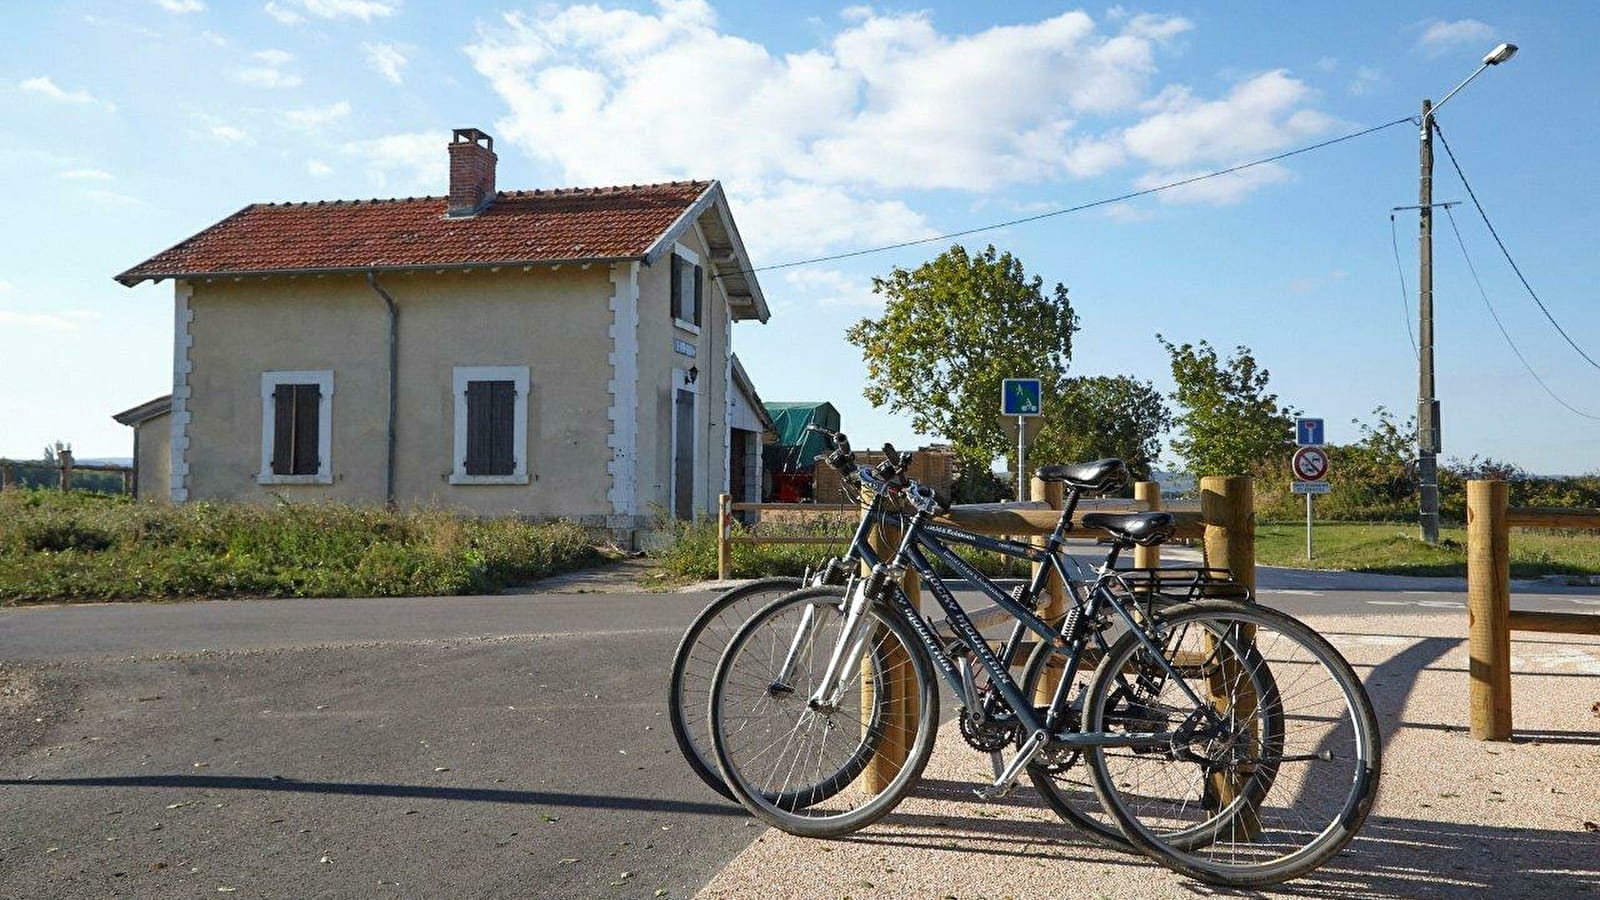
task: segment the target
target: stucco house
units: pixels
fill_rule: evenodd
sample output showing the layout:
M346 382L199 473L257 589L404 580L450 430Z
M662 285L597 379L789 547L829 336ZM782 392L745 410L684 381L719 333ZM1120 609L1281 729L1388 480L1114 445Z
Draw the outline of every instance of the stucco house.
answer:
M137 431L167 429L166 494L174 503L200 499L435 503L480 513L573 518L630 534L661 513L685 518L715 509L716 494L750 478L749 459L760 460L760 404L731 351L733 322L768 319L769 311L718 181L497 192L492 138L477 129L456 129L448 146L448 197L253 204L115 277L126 286L169 279L174 283L174 375L170 402L130 416ZM139 436L140 451L161 442Z

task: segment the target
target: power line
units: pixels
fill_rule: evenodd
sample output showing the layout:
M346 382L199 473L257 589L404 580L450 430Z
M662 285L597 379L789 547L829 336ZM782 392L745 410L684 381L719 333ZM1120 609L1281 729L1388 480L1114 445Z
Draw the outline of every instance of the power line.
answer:
M727 272L719 272L716 277L776 270L857 257L957 238L979 233L1042 220L1151 195L1255 167L1327 147L1386 129L1402 123L1416 121L1414 117L1407 116L1270 156L1143 189L1029 216L969 228L933 236L844 252Z
M1420 355L1415 335L1411 326L1411 315L1409 303L1409 295L1403 272L1403 266L1401 261L1396 230L1395 216L1392 211L1390 215L1392 245L1400 284L1403 316L1409 340L1414 352L1414 356Z
M1456 172L1484 223L1507 261L1528 293L1551 324L1568 344L1593 367L1600 369L1600 364L1580 347L1576 343L1556 320L1531 286L1496 231L1467 179L1442 132L1435 121L1434 127Z
M1555 393L1536 372L1512 339L1490 301L1468 252L1450 206L1444 206L1445 210L1469 270L1485 305L1503 337L1526 371L1553 400L1575 414L1588 419L1600 421L1600 416L1585 412L1574 407Z

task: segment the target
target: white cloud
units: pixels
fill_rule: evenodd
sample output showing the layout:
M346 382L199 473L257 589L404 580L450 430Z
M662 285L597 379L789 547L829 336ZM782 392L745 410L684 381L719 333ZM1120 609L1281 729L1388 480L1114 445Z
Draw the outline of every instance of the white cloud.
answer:
M275 2L267 2L264 7L265 12L280 23L291 25L304 21L304 16L290 8Z
M1017 185L1046 186L1139 165L1162 175L1278 149L1331 126L1331 118L1310 109L1311 89L1282 70L1246 79L1221 99L1157 81L1157 59L1193 27L1186 18L1124 13L1097 22L1082 11L967 33L939 31L932 15L851 6L816 44L782 53L720 29L715 12L705 0L657 0L643 11L583 4L504 14L465 49L474 66L508 107L494 128L501 141L554 168L567 183L610 184L697 177L720 177L734 200L748 244L755 253L806 253L831 247L886 243L930 233L930 225L903 195L912 191L953 190L977 194ZM717 128L685 109L684 86L694 85L697 106L716 111ZM422 165L442 178L435 139L429 137ZM1190 192L1226 202L1239 194L1214 190ZM1246 186L1268 183L1258 175L1237 180Z
M59 173L59 177L70 180L81 181L107 181L112 180L114 176L109 172L103 170L91 168L77 168L63 171Z
M1231 205L1240 202L1246 195L1263 186L1282 182L1291 177L1287 169L1273 162L1169 189L1157 195L1162 203L1175 205L1192 204ZM1135 183L1139 188L1144 189L1179 181L1202 174L1201 170L1200 171L1152 172L1140 177Z
M1222 99L1206 101L1195 97L1186 87L1170 87L1148 105L1153 113L1123 134L1128 151L1160 168L1175 168L1200 163L1231 164L1247 156L1272 151L1327 130L1335 121L1328 115L1300 107L1310 93L1310 87L1281 70L1261 74L1238 84Z
M283 24L296 24L305 20L306 15L332 20L351 19L367 22L394 14L402 4L396 0L285 0L282 4L273 0L264 7L265 12Z
M308 130L318 129L347 117L351 111L351 105L346 101L341 101L322 107L309 107L283 112L283 119L292 127Z
M1359 96L1370 93L1383 82L1384 78L1382 71L1375 67L1363 66L1358 68L1356 75L1348 87L1349 93Z
M333 168L321 160L312 159L307 162L307 172L314 177L324 177L333 173Z
M249 57L262 65L245 67L237 71L234 76L240 81L253 86L269 88L288 88L297 86L302 83L302 77L297 73L285 71L283 67L294 60L293 54L279 49L268 49L251 53Z
M60 87L48 76L38 76L25 79L18 83L18 88L24 92L33 93L60 102L83 105L99 104L109 109L115 109L112 104L99 101L85 89L67 91Z
M364 43L363 47L369 65L392 83L399 85L402 81L401 71L409 61L404 48L393 44L377 42L379 43Z
M3 298L14 290L14 284L11 282L0 278L0 298Z
M1417 42L1417 49L1430 57L1437 57L1460 45L1485 44L1496 35L1494 28L1484 22L1470 18L1452 21L1432 20L1424 24L1422 32ZM1488 50L1487 45L1481 49Z
M203 12L207 6L200 0L156 0L157 5L169 12L181 14Z
M790 290L785 291L785 304L791 310L806 306L871 308L875 309L883 307L883 297L872 292L870 282L867 278L832 269L809 267L790 270L784 273L783 279Z
M1316 65L1319 71L1330 73L1337 70L1339 66L1339 62L1338 58L1331 56L1323 56L1317 60Z
M346 143L341 147L342 153L362 159L376 188L403 194L407 192L429 195L440 193L446 188L447 167L447 138L438 132L400 133Z
M233 143L245 140L249 137L248 133L242 129L235 126L224 124L219 124L210 127L209 134L213 137L224 142Z
M22 327L30 327L61 331L72 331L77 329L82 320L96 317L95 313L87 311L76 311L60 314L29 313L7 310L0 310L0 325Z

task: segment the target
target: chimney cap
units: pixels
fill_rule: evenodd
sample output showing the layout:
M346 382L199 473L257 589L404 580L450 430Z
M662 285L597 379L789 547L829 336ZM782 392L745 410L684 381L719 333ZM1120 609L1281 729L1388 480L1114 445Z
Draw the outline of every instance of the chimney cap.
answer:
M486 149L493 151L493 137L478 128L453 128L452 143L477 143L482 142Z

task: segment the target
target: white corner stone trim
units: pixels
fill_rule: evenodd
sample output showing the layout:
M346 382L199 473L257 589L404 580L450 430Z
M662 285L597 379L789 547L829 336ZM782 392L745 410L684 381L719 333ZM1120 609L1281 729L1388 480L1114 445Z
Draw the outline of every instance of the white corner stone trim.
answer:
M171 410L170 471L169 493L172 503L186 503L189 493L187 451L189 446L188 427L191 420L188 401L191 395L189 376L193 369L189 354L193 341L190 328L194 315L190 305L193 289L187 281L179 280L174 284L175 313L174 365Z
M637 484L638 462L637 434L638 388L639 262L611 265L611 277L615 289L608 305L611 315L609 334L611 349L608 355L612 376L607 385L612 402L607 414L611 424L607 442L609 453L606 467L611 480L608 496L614 516L632 516L638 513Z

